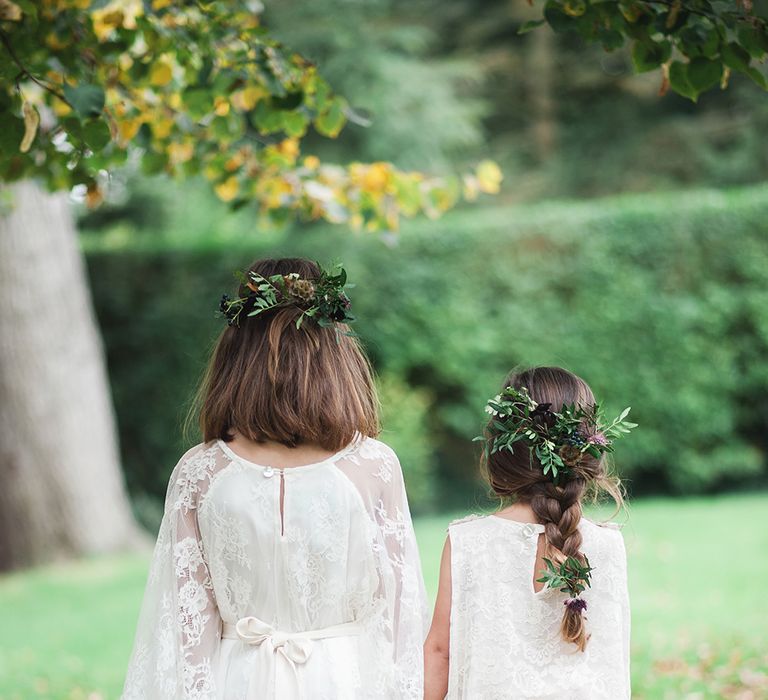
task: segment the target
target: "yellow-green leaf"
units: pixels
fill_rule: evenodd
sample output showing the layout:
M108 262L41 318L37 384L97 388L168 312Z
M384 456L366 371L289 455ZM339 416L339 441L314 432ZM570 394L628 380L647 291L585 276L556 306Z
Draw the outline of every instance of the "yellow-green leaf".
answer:
M316 118L315 125L318 131L323 135L335 138L340 132L346 120L344 109L346 105L346 101L342 98L337 96L331 100L327 109Z
M22 18L22 10L17 4L8 0L0 0L0 21L20 21Z
M150 83L154 86L161 87L167 85L172 80L172 69L170 64L165 60L160 60L153 64L150 70Z
M503 176L500 168L493 160L484 160L477 166L477 180L480 190L485 193L494 194L499 192Z
M237 196L239 189L239 184L236 176L231 176L214 187L216 194L222 201L227 202L232 201Z
M28 152L36 136L40 120L39 114L36 108L30 103L25 101L23 105L23 113L25 130L24 135L19 148L20 152L24 153Z
M584 14L586 10L586 3L582 0L566 0L563 6L564 12L570 16L574 17L578 17Z

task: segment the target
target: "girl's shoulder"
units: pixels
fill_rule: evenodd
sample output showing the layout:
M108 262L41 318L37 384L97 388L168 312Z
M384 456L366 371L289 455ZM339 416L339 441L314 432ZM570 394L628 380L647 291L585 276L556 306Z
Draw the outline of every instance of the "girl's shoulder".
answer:
M618 557L623 558L625 556L625 545L624 538L622 533L623 525L612 521L598 522L586 518L582 518L580 529L584 540L585 546L605 553L612 557Z
M474 513L452 520L449 524L447 530L449 531L453 528L462 525L480 520L486 518L487 516L483 514Z
M473 513L451 521L446 530L453 539L465 539L469 541L478 536L487 536L482 533L485 533L489 536L501 532L506 536L510 533L507 527L518 529L522 528L523 524L497 517L492 514L484 513ZM543 526L530 526L540 528L543 532Z
M397 455L393 448L377 438L357 434L353 441L334 457L333 461L345 471L349 471L346 467L354 466L354 471L377 476L386 483L390 482L395 475L402 474L401 466Z
M581 523L581 527L582 531L591 532L597 536L615 539L622 539L622 534L623 524L610 521L597 521L586 518L582 518Z
M172 478L180 472L187 472L196 466L214 462L226 457L219 447L217 440L213 440L206 443L199 443L190 447L180 456L172 473Z
M365 459L376 460L399 461L393 448L378 438L358 434L349 446L348 455L356 454Z
M171 506L188 508L195 508L206 494L215 475L222 471L233 461L222 448L217 440L205 442L193 446L183 453L170 475L166 500L166 507Z
M586 518L584 518L585 521L594 525L598 527L610 530L619 531L624 527L624 524L619 523L612 521L597 521Z

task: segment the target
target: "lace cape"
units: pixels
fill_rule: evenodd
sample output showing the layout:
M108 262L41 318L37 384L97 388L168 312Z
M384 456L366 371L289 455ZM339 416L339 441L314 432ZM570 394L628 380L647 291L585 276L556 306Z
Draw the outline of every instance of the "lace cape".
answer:
M170 478L162 523L154 552L122 699L127 700L245 698L247 682L236 683L250 672L247 655L224 648L230 640L221 640L222 622L235 623L244 615L256 615L295 632L367 617L368 632L358 646L359 657L356 671L347 660L337 674L340 679L312 689L312 698L422 698L422 646L428 623L424 584L399 461L391 449L375 439L358 437L353 444L328 460L309 466L277 470L240 459L221 441L195 446L181 458ZM276 494L278 478L284 479L284 511Z

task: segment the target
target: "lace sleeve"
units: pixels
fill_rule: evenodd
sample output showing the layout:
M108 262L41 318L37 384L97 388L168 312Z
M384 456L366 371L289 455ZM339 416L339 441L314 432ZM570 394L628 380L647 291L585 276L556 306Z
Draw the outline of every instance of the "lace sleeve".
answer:
M167 494L164 514L154 552L122 698L126 700L209 700L216 696L213 663L218 652L221 623L197 519L197 508L205 491L215 464L215 458L211 450L194 448L183 457L172 473Z
M409 509L401 467L396 455L386 447L385 458L390 468L391 479L385 485L376 510L376 521L382 533L388 561L394 576L392 627L395 660L400 698L423 698L423 645L429 624L425 590L418 549Z
M377 596L385 605L382 631L387 640L387 652L393 655L391 667L394 678L386 683L388 688L395 684L386 696L392 700L423 700L423 646L429 622L426 596L416 540L409 509L401 466L393 450L380 441L364 437L337 465L357 489L364 503L370 522L372 544L379 584Z

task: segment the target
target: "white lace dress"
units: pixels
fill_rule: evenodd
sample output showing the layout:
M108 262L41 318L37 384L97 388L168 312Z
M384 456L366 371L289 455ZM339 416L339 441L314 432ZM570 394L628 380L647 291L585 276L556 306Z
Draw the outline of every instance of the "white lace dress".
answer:
M399 462L391 449L375 439L361 438L326 461L282 470L242 460L222 441L196 446L184 455L172 474L123 695L124 700L295 700L422 699L422 646L428 623L422 575Z
M621 534L614 528L599 526L583 518L580 525L583 541L582 550L594 568L592 586L582 596L587 602L587 630L592 635L583 654L561 639L559 629L566 594L546 587L537 593L533 587L538 535L544 531L543 525L523 524L493 515L457 521L450 526L452 596L450 626L449 700L624 700L630 698L629 659L630 618L627 587L625 548Z

